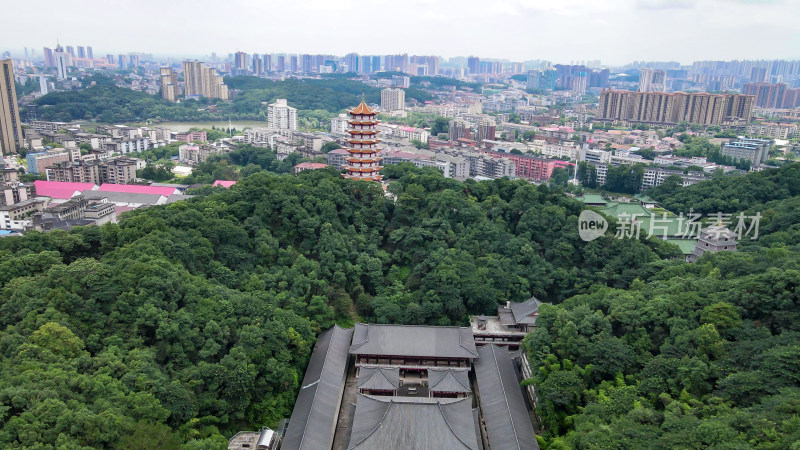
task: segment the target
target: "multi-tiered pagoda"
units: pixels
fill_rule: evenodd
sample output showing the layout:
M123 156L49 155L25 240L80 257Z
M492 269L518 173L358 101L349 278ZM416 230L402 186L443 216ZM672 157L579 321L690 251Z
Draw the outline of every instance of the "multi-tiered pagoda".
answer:
M379 149L376 145L381 141L377 137L379 131L375 128L379 122L376 117L378 113L369 108L362 97L362 102L354 109L348 111L350 118L347 132L350 136L346 139L349 144L349 156L344 159L348 162L344 167L347 173L342 176L346 178L373 181L381 181L382 177L378 172L383 168L379 165L382 159L378 155Z

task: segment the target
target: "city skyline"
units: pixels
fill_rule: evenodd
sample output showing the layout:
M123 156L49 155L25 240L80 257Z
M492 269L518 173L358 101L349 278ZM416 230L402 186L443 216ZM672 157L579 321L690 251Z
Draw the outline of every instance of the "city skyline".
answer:
M800 3L786 0L703 0L692 2L681 0L618 0L599 3L585 0L568 0L555 4L538 1L503 0L486 5L476 2L461 3L459 8L428 0L415 0L400 8L382 1L372 3L371 15L393 20L362 25L354 14L356 3L348 0L332 3L313 0L297 4L237 0L226 5L230 12L249 11L246 17L263 18L250 24L236 18L208 23L206 2L194 3L190 10L180 4L164 4L147 1L134 7L127 5L122 13L137 27L119 27L90 8L70 8L63 3L44 1L41 8L50 11L46 16L33 11L20 11L17 18L0 31L0 41L10 46L0 50L21 53L24 47L33 48L39 56L43 47L53 47L56 41L78 45L94 45L95 56L109 52L147 52L158 56L197 57L215 52L220 55L237 52L326 53L340 55L352 52L364 54L416 53L448 57L469 55L518 61L539 59L564 62L574 60L600 60L607 65L616 66L639 60L673 60L685 64L699 60L772 59L791 59L800 57L800 23L785 19L800 14ZM361 41L350 38L354 28L365 28L381 37ZM30 35L25 25L31 23L50 31ZM75 24L64 34L63 23ZM161 12L153 17L148 5ZM191 36L191 39L175 39L175 36Z

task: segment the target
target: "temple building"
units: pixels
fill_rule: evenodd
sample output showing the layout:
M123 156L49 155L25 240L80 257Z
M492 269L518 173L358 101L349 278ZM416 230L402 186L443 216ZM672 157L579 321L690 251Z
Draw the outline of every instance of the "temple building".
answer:
M737 234L733 232L721 224L713 225L702 231L693 251L687 258L687 262L695 262L706 253L713 253L721 251L737 251Z
M321 334L313 351L281 446L281 450L302 449L369 449L382 450L398 448L406 449L539 450L530 411L536 402L532 387L521 388L520 381L531 376L525 353L509 351L509 345L483 344L476 340L471 327L387 325L357 323L354 328L346 329L337 326ZM535 305L531 303L511 308L519 317L518 325L530 321Z
M347 112L350 116L346 132L349 136L346 140L350 146L346 149L350 156L345 157L346 163L343 168L348 172L342 176L346 178L373 181L381 181L383 176L378 173L382 169L380 165L381 159L378 155L379 149L376 145L381 141L377 137L379 132L376 127L379 122L376 117L378 113L371 109L362 98L362 102L355 108Z
M524 302L509 302L504 306L498 307L498 316L481 315L472 317L471 324L476 344L494 344L504 346L508 346L510 350L517 350L523 338L535 329L539 308L542 302L533 297Z

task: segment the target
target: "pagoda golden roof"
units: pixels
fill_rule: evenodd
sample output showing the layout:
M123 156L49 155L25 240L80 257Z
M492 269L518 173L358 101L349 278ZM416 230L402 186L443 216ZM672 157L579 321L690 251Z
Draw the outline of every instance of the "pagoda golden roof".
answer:
M352 115L377 115L377 113L372 110L365 102L364 99L357 107L347 112Z

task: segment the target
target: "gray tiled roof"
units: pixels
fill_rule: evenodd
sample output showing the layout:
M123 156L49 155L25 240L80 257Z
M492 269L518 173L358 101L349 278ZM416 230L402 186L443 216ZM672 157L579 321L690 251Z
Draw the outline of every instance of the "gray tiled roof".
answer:
M345 383L348 357L348 350L353 334L353 329L345 329L335 326L320 335L312 353L283 441L282 450L299 449L317 450L331 447L333 440L339 410Z
M358 394L356 408L348 449L366 450L371 449L381 450L394 449L414 450L445 449L450 450L465 449L478 450L477 435L471 405L471 399L457 399L383 397L369 396Z
M428 368L428 386L430 391L435 392L464 393L471 392L469 379L467 369L443 368L432 368Z
M492 449L509 449L530 450L539 448L536 439L521 387L509 353L506 347L494 345L485 345L478 348L480 356L474 366L477 383L481 409L486 428L489 445Z
M88 199L107 198L110 203L127 203L147 205L153 205L160 204L166 201L167 197L157 194L126 193L122 192L95 191L87 190L82 193L83 196Z
M373 367L359 369L359 373L357 385L357 389L378 390L396 390L399 386L399 375L400 369L396 367L385 368Z
M533 296L529 300L519 303L510 303L511 310L517 323L535 325L536 317L529 317L529 315L535 313L539 309L541 302Z
M350 354L387 355L418 357L445 357L474 359L478 356L471 328L393 325L366 324L356 323Z

